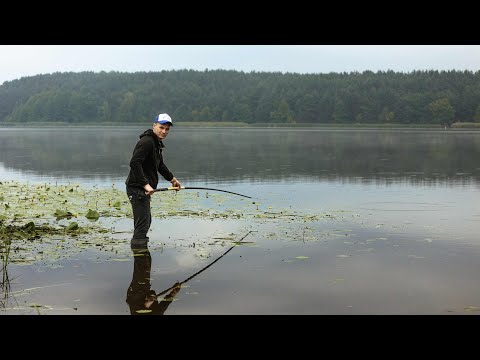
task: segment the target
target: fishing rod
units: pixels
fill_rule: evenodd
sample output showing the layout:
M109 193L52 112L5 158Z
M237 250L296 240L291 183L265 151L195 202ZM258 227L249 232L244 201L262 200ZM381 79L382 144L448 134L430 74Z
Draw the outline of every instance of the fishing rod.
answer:
M179 187L175 187L159 188L154 190L154 192L164 191L173 190L190 189L196 189L209 190L223 192L232 194L248 198L252 198L252 197L237 193L229 191L219 189L203 187L186 187L183 186Z
M168 292L174 288L179 286L187 282L211 266L219 260L229 252L248 236L249 234L253 232L254 231L249 231L243 238L236 242L236 244L231 247L215 260L194 274L186 279L184 281L175 283L174 285L165 290L160 293L155 295L155 299L163 295Z

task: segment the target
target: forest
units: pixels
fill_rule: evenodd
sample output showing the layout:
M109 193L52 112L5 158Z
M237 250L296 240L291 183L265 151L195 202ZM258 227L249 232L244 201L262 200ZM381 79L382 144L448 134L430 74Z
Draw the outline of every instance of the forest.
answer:
M41 122L88 124L96 123L141 124L152 120L159 113L165 112L171 115L175 123L189 122L233 122L253 124L386 124L431 124L448 127L457 122L480 122L480 71L415 71L407 73L390 71L316 74L306 74L271 72L246 72L230 70L206 70L202 71L192 70L175 70L155 72L61 72L31 76L4 82L0 87L0 125Z

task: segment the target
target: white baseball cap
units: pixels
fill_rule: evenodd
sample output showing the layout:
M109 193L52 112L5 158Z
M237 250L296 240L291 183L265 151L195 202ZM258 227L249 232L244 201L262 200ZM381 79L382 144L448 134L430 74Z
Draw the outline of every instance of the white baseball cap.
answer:
M155 117L153 123L167 124L167 123L173 126L173 123L171 118L168 114L164 113L162 113Z

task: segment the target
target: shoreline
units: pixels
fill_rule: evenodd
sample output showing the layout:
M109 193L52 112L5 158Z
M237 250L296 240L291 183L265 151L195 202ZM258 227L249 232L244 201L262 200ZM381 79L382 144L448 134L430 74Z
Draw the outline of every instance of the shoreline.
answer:
M300 124L266 123L261 123L251 124L244 122L177 122L174 127L183 128L247 128L251 129L268 128L294 128L339 129L377 129L384 130L388 129L395 130L415 129L424 130L451 131L465 130L474 131L480 131L480 124L474 123L463 123L447 128L434 124L354 124L308 124L304 123ZM111 127L130 128L149 126L147 123L86 123L52 122L27 122L25 123L0 123L0 129L17 128L28 126L38 128L83 128L88 127L107 128Z

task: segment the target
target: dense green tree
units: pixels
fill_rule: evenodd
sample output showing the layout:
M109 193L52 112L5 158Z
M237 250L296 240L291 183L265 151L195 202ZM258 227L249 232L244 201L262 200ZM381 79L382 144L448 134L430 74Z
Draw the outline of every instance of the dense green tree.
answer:
M378 119L380 123L390 124L393 123L395 116L394 112L389 110L389 108L388 107L384 107L382 111L379 115Z
M282 100L279 105L277 110L272 113L271 116L272 122L279 123L295 123L295 120L293 114L290 110L289 106L285 99L282 99Z
M107 101L103 101L103 102L98 111L98 118L99 118L101 122L108 122L112 121L110 107Z
M335 106L334 111L332 117L334 122L337 123L345 123L349 122L349 118L348 116L347 109L343 100L340 96L335 99Z
M116 120L121 123L126 123L130 121L135 118L134 114L135 104L135 95L133 92L129 91L124 94L121 104L120 102L120 105L118 111L117 118Z
M314 91L314 92L306 94L300 97L296 104L297 116L299 122L306 123L316 123L319 116L319 105L320 105L318 92Z
M447 98L443 98L434 101L430 103L429 107L433 117L434 121L442 125L446 125L446 126L450 127L453 122L455 114L455 111L450 102Z
M475 112L474 117L474 121L476 122L480 122L480 105L478 105Z
M240 102L237 102L233 103L232 109L230 113L232 115L227 115L224 117L222 117L222 120L226 121L231 120L236 121L249 122L247 123L253 122L253 118L254 116L249 105L248 104L243 102L239 103ZM226 114L229 114L229 112L226 112Z

